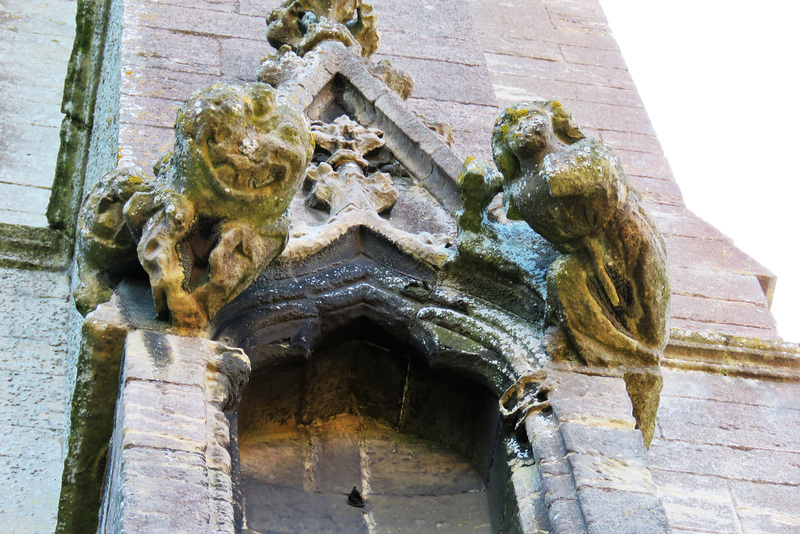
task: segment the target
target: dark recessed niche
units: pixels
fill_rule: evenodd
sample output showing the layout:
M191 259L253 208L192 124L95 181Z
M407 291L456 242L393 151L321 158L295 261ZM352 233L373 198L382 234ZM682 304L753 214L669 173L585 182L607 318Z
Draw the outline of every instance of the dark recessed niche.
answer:
M254 370L239 407L238 427L241 464L240 488L242 495L246 529L261 532L369 532L369 524L380 532L495 532L498 512L491 510L489 492L508 469L492 465L502 443L499 437L497 399L486 387L449 372L430 369L419 354L365 322L356 331L350 328L332 336L310 356L307 365L290 368L263 368ZM353 487L364 494L367 506L358 508L348 505L347 498Z

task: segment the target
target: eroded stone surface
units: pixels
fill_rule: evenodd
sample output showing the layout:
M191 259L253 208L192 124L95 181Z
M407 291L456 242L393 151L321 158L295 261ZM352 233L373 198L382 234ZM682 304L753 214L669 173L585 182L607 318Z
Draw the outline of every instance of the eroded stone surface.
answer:
M287 0L279 7L274 9L267 17L267 38L270 44L276 48L287 45L300 56L313 49L318 43L328 40L337 40L348 46L356 47L361 55L368 57L378 48L379 40L376 23L376 16L372 11L372 6L360 0Z
M257 83L240 86L212 86L197 90L182 108L177 121L174 151L160 162L155 182L132 170L116 170L97 185L80 213L80 274L83 284L75 295L79 309L86 312L108 297L117 276L130 270L134 245L138 262L149 275L157 313L172 320L182 330L200 330L220 308L250 284L263 266L282 252L288 233L287 207L300 185L313 144L305 117L287 107L276 104L273 88Z
M127 335L114 430L109 455L108 481L99 532L125 532L130 531L171 532L188 529L194 532L234 533L234 508L231 475L231 437L229 421L224 412L236 405L250 373L249 361L242 351L203 339L179 337L139 331ZM178 364L182 368L177 372L171 372Z
M289 432L244 436L241 444L242 480L247 526L256 532L376 532L459 532L491 532L486 484L471 462L451 449L437 442L398 432L380 424L348 415L340 416ZM364 509L347 506L347 496L353 485L360 490L366 501Z
M496 122L492 141L495 161L504 178L509 214L522 219L554 245L563 255L552 264L548 273L548 296L552 320L563 328L583 359L592 366L656 365L666 343L669 294L665 245L659 232L639 201L638 194L629 186L620 162L608 146L597 140L585 139L558 102L536 102L514 106L506 110Z

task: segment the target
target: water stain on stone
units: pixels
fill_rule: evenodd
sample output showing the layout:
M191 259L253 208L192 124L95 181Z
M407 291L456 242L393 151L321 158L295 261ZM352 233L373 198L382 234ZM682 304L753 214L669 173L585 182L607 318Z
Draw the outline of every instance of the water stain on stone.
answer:
M172 362L172 353L171 348L162 335L152 332L145 331L143 334L143 339L148 355L158 369L166 369Z

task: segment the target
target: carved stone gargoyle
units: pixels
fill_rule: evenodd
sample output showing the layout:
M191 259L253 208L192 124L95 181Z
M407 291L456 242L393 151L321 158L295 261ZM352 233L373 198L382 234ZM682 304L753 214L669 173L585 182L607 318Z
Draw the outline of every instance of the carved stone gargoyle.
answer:
M465 205L459 224L464 232L490 232L491 228L484 229L483 216L492 198L502 190L508 219L523 220L560 252L547 271L547 304L549 321L553 326L548 335L551 356L559 357L559 339L568 341L581 361L591 367L611 368L625 377L636 418L648 444L652 436L661 383L658 365L668 339L668 320L670 296L666 249L663 238L630 185L619 160L608 145L599 140L586 138L568 113L555 100L518 104L505 110L495 123L492 138L493 157L502 178L485 162L468 159L459 178Z
M314 146L306 116L276 102L274 88L260 82L237 86L215 85L197 90L180 110L176 125L174 151L162 160L154 180L132 170L114 170L103 178L88 195L79 215L79 250L78 265L81 284L75 295L76 306L84 314L109 298L112 285L139 263L149 275L156 310L161 317L169 316L180 330L201 330L220 308L248 286L266 264L279 255L285 247L289 227L288 206L302 183Z
M532 104L519 104L505 110L494 126L492 142L494 160L503 177L508 217L524 220L562 253L548 270L548 298L552 322L561 327L586 363L593 366L657 365L668 338L667 323L670 297L665 244L660 233L642 205L638 195L630 186L618 158L608 145L596 139L585 139L558 102L537 102Z

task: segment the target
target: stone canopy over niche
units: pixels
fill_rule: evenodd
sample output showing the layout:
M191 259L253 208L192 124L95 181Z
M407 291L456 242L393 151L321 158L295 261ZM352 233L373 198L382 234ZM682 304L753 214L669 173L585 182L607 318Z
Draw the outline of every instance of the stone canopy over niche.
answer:
M456 508L476 513L468 522L499 532L581 531L610 500L629 518L654 517L648 532L663 532L662 509L652 490L644 445L652 433L660 383L657 345L645 365L613 343L621 338L635 346L642 340L625 329L621 301L635 309L640 293L630 293L626 261L611 254L613 240L605 240L603 210L588 211L591 229L564 242L536 233L536 210L519 201L522 221L511 218L526 186L543 192L543 178L562 178L563 190L577 189L562 205L567 210L610 197L613 214L623 220L631 207L622 171L612 154L600 170L557 136L569 128L571 117L552 102L507 132L518 166L497 155L495 165L459 159L449 147L448 126L413 114L404 103L414 84L407 74L365 58L373 48L371 8L362 2L289 0L268 18L271 42L281 48L265 60L256 83L200 88L180 111L174 152L158 162L156 181L144 184L126 171L114 171L84 204L80 265L101 290L85 301L83 365L106 371L83 391L73 414L85 424L89 412L105 425L92 440L73 440L65 476L64 518L80 500L98 499L97 473L106 456L102 433L115 428L102 520L107 531L155 523L153 510L169 518L169 502L147 501L147 484L125 485L133 475L125 448L129 424L141 410L138 380L204 389L197 402L208 416L184 419L166 407L178 394L166 396L153 444L144 428L134 446L143 476L157 487L160 473L145 466L165 464L177 449L189 461L198 453L212 471L198 467L198 482L214 489L215 531L259 530L279 518L291 532L305 503L344 521L333 532L409 520L397 502L423 496L434 503L420 520L452 525ZM452 466L438 490L400 483L404 469L387 441L420 449ZM580 420L568 404L551 403L575 381L603 384L619 413ZM553 267L564 261L564 253L588 289L563 305L564 287L553 290ZM107 265L100 261L115 253L93 254L93 246L107 236L140 264ZM588 304L583 324L559 320L559 313L577 309ZM231 370L209 354L234 354L245 364ZM115 366L123 371L116 413L112 411ZM368 500L360 518L345 506L350 501ZM131 365L149 360L158 371L156 378ZM240 405L237 396L250 369L256 371ZM301 29L287 38L275 25ZM204 351L193 351L195 341L207 342ZM597 347L592 360L581 348ZM178 508L191 515L196 503ZM564 164L548 176L555 159Z

